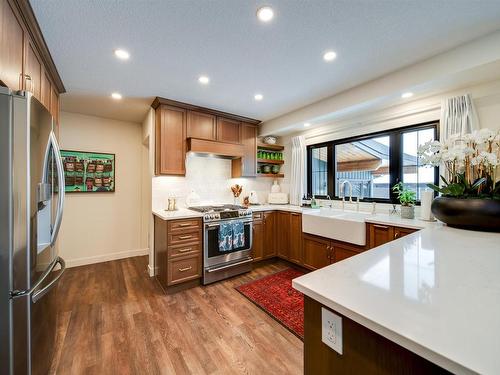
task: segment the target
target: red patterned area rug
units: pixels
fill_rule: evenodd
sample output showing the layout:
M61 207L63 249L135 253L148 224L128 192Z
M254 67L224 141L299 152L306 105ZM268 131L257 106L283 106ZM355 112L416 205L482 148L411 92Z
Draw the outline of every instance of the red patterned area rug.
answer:
M303 275L304 273L294 269L290 268L262 278L242 285L236 288L237 290L297 336L302 339L304 334L304 303L303 294L292 288L292 279Z

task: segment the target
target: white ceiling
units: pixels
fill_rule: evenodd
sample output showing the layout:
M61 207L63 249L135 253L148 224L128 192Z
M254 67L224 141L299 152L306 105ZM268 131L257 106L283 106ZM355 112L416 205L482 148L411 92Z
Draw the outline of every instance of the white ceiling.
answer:
M269 1L241 0L170 0L88 0L30 0L48 45L68 92L63 99L63 109L136 121L142 121L152 97L161 96L264 120L270 119L427 58L498 29L500 24L500 0L442 0L328 0L273 0ZM275 9L275 18L270 24L262 24L255 17L256 8L268 3ZM128 62L119 61L113 55L114 48L126 48L132 55ZM325 63L321 56L326 49L334 49L339 56L333 63ZM118 91L128 98L121 103L114 102L108 97L112 91ZM211 77L209 86L202 86L196 80L201 73ZM255 102L253 96L258 92L264 95L264 101Z

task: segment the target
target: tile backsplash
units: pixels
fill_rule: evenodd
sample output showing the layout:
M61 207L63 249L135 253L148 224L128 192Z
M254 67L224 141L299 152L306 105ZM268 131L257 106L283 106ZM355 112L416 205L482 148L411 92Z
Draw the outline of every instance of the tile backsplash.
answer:
M186 177L168 176L161 176L153 177L152 182L152 206L156 209L164 209L167 205L167 199L170 197L177 197L178 207L185 207L185 200L189 193L193 190L199 195L202 203L233 203L233 197L230 187L235 184L239 184L243 186L243 191L240 197L241 201L244 196L248 196L251 190L257 191L260 203L265 203L273 182L272 178L259 177L255 178L231 178L231 161L226 159L203 157L188 154L186 158ZM285 180L277 180L279 181L283 192L288 192L288 185L280 182Z

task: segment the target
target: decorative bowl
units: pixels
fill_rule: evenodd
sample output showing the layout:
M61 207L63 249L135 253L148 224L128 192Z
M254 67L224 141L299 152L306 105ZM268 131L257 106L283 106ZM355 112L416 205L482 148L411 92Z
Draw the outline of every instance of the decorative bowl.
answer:
M271 168L271 173L276 174L278 174L280 170L280 166L278 165L273 165Z
M267 144L272 145L276 144L277 140L277 137L273 136L266 136L263 141Z
M262 173L267 174L271 172L271 168L270 165L263 165L261 168Z

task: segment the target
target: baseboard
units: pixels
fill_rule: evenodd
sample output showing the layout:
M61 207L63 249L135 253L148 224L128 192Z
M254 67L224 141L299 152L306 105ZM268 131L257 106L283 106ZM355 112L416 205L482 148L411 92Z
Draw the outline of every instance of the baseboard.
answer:
M149 249L147 248L145 249L141 249L131 250L100 255L95 256L72 259L65 259L66 265L68 268L73 267L92 264L121 259L138 256L149 255Z
M157 272L158 272L158 268L156 267L151 267L150 263L149 265L148 263L148 267L149 275L150 277L154 277Z

